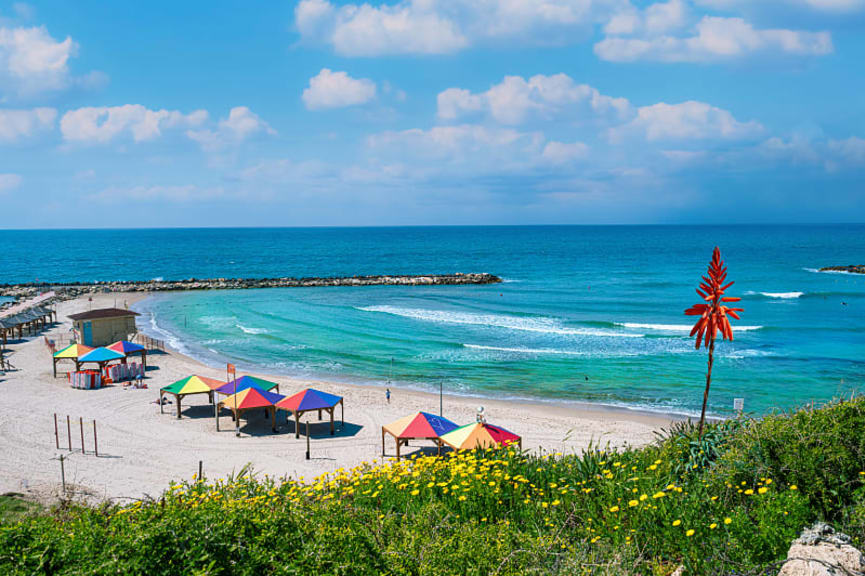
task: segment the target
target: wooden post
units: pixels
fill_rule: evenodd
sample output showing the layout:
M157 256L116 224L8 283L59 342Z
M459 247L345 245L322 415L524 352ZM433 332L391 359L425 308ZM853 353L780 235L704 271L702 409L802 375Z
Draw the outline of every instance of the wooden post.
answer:
M71 441L71 428L70 417L71 416L67 415L67 435L68 449L71 453L72 450Z
M85 454L84 433L83 421L83 417L80 417L79 420L81 437L82 453L83 454Z
M340 400L341 412L341 427L345 426L344 425L344 400L342 399Z
M57 375L56 366L57 362L57 358L53 358L53 376L55 379Z
M163 403L164 397L164 393L161 389L159 395L160 414L164 414Z
M385 431L383 427L382 429L382 449L381 454L383 458L385 455Z
M299 412L297 411L296 410L294 414L295 418L296 438L299 438L299 425L300 427Z
M203 468L203 461L199 460L198 471L198 473L197 478L199 482L202 480Z
M307 445L306 456L306 460L310 460L310 437L309 426L309 422L307 419L306 426L306 441Z
M328 410L330 414L330 434L331 436L335 435L334 420L334 415L335 407L333 407Z
M219 424L219 402L217 401L215 402L214 403L214 414L216 423L216 427L217 431L220 431Z
M322 410L320 409L318 409L318 420L320 421L322 418Z
M97 431L96 422L94 419L93 423L94 445L94 453L97 458L98 456L98 446Z
M56 447L59 451L59 435L58 428L57 415L58 414L54 413L54 419L55 439Z
M59 458L60 459L61 475L62 487L64 498L66 495L65 472L64 461L64 456L61 454Z
M176 403L176 418L179 419L181 418L181 396L182 395L179 394L175 395Z
M237 409L236 395L234 396L235 406L233 410L236 427L236 437L240 437L239 423L240 413L239 409Z
M396 437L396 458L398 462L400 458L400 453L401 441L399 437Z
M276 418L275 416L276 412L276 408L272 406L270 407L269 407L271 415L272 425L272 431L275 432L277 431L276 424Z

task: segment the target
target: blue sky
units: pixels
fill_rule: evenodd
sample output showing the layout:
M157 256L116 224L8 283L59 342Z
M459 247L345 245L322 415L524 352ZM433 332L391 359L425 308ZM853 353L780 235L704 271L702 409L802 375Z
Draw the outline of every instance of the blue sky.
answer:
M862 222L865 215L865 0L668 0L413 0L363 3L304 0L297 2L77 2L0 3L0 209L15 227L415 225L450 224L806 222Z

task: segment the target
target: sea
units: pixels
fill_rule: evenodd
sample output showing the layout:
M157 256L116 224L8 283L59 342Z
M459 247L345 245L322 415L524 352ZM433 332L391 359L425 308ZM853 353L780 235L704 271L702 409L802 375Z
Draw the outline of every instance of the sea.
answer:
M716 245L720 247L734 284L727 294L742 297L743 317L734 323L735 341L718 342L708 412L721 416L733 413L734 399L743 398L745 411L758 415L865 391L865 276L817 271L827 265L865 264L865 225L798 226L578 226L181 229L0 231L0 283L246 277L252 278L486 272L502 277L503 283L479 286L302 288L160 293L135 304L140 330L212 366L236 363L238 370L361 384L388 384L394 392L407 388L493 398L562 403L585 403L678 414L700 413L708 352L696 349L689 333L693 320L683 310L699 301L695 290Z

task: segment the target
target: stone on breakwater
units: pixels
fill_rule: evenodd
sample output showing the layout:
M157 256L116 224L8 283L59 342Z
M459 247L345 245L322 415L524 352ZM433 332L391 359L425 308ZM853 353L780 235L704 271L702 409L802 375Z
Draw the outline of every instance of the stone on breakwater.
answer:
M820 268L820 272L844 272L858 274L865 274L865 265L848 265L844 266L833 266Z
M825 576L858 575L865 574L865 556L851 544L851 540L847 535L835 532L832 527L824 523L817 523L813 527L805 529L799 538L794 540L788 553L787 559L779 573L779 576Z
M308 287L364 286L388 285L403 286L454 285L482 285L502 282L500 277L486 273L455 273L449 274L415 275L386 275L320 278L316 277L294 278L290 277L274 278L228 278L172 280L75 282L57 283L32 283L0 285L0 294L15 297L30 297L46 290L54 290L60 295L71 298L84 294L103 292L147 292L230 289L281 288Z

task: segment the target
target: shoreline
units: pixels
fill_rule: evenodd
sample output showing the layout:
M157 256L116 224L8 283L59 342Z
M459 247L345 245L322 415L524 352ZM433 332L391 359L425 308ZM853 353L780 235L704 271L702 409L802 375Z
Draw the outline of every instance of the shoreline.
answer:
M470 400L490 403L511 404L518 403L531 405L538 408L584 413L595 413L628 417L633 416L641 421L650 422L660 419L666 422L686 420L699 417L698 413L679 412L635 406L635 407L561 398L545 398L529 396L510 396L496 399L480 393L461 393L445 392L442 398L460 401ZM288 373L270 372L260 367L253 367L249 374L258 377L287 380L298 382L314 382L327 385L377 389L382 393L388 387L421 395L438 401L439 395L408 382L392 381L388 383L381 383L377 381L360 382L351 379L343 380L320 375L308 378ZM180 337L161 325L156 327L166 334L155 333L146 328L138 331L148 336L164 341L166 350L208 370L219 370L220 366L213 364L188 352L181 351L169 343L168 334L173 340ZM118 293L114 295L127 297L130 309L155 295L150 293ZM723 417L707 415L708 421L720 421ZM151 308L145 312L152 315L152 322L157 322ZM229 361L223 357L220 364L223 365ZM218 352L213 353L220 356Z
M277 433L270 432L270 422L255 410L241 417L241 438L237 438L225 411L222 430L217 433L206 394L182 399L182 419L176 419L174 405L165 406L162 414L156 400L160 388L193 373L225 380L225 372L172 350L148 355L147 390L128 389L116 384L97 390L71 389L65 377L53 378L50 354L41 337L66 336L71 326L67 315L94 307L110 306L118 294L94 294L92 304L84 297L58 303L58 324L40 335L12 344L11 362L18 369L0 377L5 402L0 403L0 449L8 456L0 470L0 492L18 492L40 501L55 502L61 496L59 455L64 455L65 475L73 498L96 501L156 497L174 481L191 478L201 462L207 478L224 478L250 465L258 474L304 479L369 462L378 462L396 455L392 438L387 438L385 458L381 453L381 426L419 410L439 413L439 395L393 386L391 402L384 401L384 386L337 383L251 372L279 383L281 394L291 394L310 386L345 398L345 420L331 437L328 422L321 422L311 413L311 460L305 460L306 439L295 437L294 423L279 413ZM461 425L475 420L477 405L483 403L488 421L522 436L526 451L573 453L594 446L606 447L639 446L656 441L655 431L668 426L677 419L659 414L601 407L472 398L444 394L444 416ZM98 423L99 457L92 454L92 420ZM430 442L413 441L405 453L432 450ZM72 452L68 450L65 417L70 415ZM84 428L86 454L81 453L78 419ZM130 305L146 297L142 292L125 296ZM59 438L55 439L54 413L61 421ZM71 368L70 362L57 366L61 373Z

